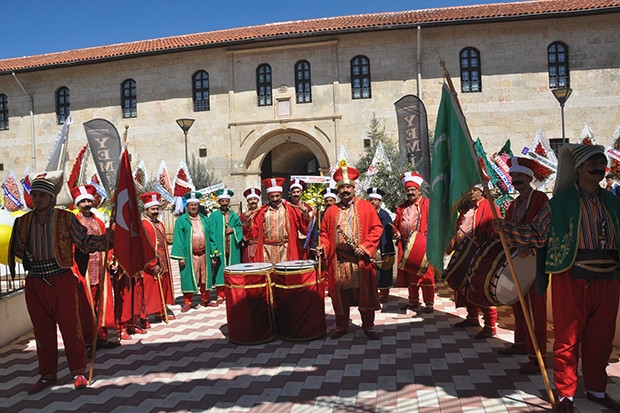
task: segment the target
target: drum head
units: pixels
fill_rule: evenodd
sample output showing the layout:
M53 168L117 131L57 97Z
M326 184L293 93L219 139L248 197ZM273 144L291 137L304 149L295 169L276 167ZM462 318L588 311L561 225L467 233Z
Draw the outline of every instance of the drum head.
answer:
M263 262L265 263L245 263L230 265L225 267L225 272L230 273L251 273L262 272L267 271L273 268L273 264Z
M281 271L290 271L307 269L312 268L316 266L318 262L314 260L295 260L291 261L287 261L278 263L275 264L275 269Z
M519 299L510 269L506 262L501 269L501 274L497 277L495 287L491 286L490 290L491 294L496 301L503 305L511 305L519 301ZM525 295L530 289L534 283L536 270L536 262L535 255L530 255L524 258L521 258L515 255L513 261L521 289L522 294Z

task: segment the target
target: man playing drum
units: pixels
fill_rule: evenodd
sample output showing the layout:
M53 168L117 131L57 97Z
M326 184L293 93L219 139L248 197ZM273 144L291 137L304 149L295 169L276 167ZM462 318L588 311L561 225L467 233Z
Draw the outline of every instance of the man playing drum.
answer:
M608 378L606 370L613 348L616 320L620 298L620 200L599 185L605 175L607 163L604 146L567 144L561 149L557 177L552 198L530 224L522 224L501 220L494 221L493 226L497 231L503 230L510 243L515 246L541 248L536 258L544 260L544 270L536 273L536 290L540 295L546 291L551 273L552 305L554 329L554 381L559 401L557 412L574 412L573 399L578 387L579 355L587 398L614 411L620 411L620 403L606 393Z
M452 252L460 242L465 242L465 238L470 238L476 245L481 245L494 234L492 223L494 216L491 208L495 208L497 212L497 216L501 216L499 209L493 202L493 206L483 195L484 188L482 184L477 184L469 190L469 198L464 204L459 212L459 216L457 222L457 231L448 249L448 253ZM466 306L467 311L467 315L466 319L453 325L457 328L474 327L479 327L479 310L483 311L484 327L474 338L481 339L490 338L496 334L497 309L493 306L487 307L479 307L467 302L466 296L463 290L455 290L455 306L458 307Z
M536 216L549 200L548 196L544 193L534 189L531 185L533 178L541 169L541 164L530 158L514 157L507 160L513 187L519 192L519 196L510 205L505 216L506 220L517 223L524 224L531 223ZM521 366L520 373L528 374L540 372L531 338L529 333L521 304L518 302L512 305L515 322L514 339L514 344L497 352L502 355L529 354L529 362ZM524 297L530 311L538 347L541 351L544 358L546 352L547 336L547 325L546 292L543 296L536 294L534 284ZM534 253L530 247L519 250L519 256L528 255Z
M399 248L398 255L399 267L397 271L397 287L408 287L408 304L403 308L412 310L419 308L419 290L422 289L422 295L425 305L424 313L433 313L435 286L434 272L431 266L426 264L426 239L428 228L429 199L421 195L422 176L414 172L407 172L401 177L401 181L404 186L407 196L407 200L396 208L395 235Z
M374 329L375 311L381 309L378 298L375 266L371 260L378 246L383 231L383 227L375 210L371 203L355 196L355 181L359 176L359 170L345 165L338 168L333 176L341 201L337 204L326 209L320 232L320 245L317 249L317 253L325 256L329 275L329 289L335 314L336 328L330 332L330 338L337 339L348 333L350 310L351 305L358 305L364 333L371 340L377 340L381 337Z
M394 261L394 257L395 253L393 241L393 222L388 212L381 208L383 197L386 193L379 188L374 187L367 190L369 201L372 203L376 210L383 227L383 233L375 257L378 262L375 262L377 269L377 285L381 303L386 303L389 299L390 288L393 286L393 272L392 268Z
M252 262L269 262L273 264L286 261L301 260L302 254L298 240L298 232L306 236L310 217L308 209L300 207L296 208L282 198L284 178L265 178L262 182L265 187L270 201L261 207L252 220L252 229L251 236L257 238L257 250Z

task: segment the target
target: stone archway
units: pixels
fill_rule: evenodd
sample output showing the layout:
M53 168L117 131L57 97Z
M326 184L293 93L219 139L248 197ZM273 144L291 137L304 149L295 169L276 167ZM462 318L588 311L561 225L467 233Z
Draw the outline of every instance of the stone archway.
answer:
M324 148L312 137L300 131L290 129L285 131L279 130L264 136L256 142L248 152L245 161L247 170L259 174L261 178L277 176L289 179L291 175L321 175L321 171L329 171L329 158Z

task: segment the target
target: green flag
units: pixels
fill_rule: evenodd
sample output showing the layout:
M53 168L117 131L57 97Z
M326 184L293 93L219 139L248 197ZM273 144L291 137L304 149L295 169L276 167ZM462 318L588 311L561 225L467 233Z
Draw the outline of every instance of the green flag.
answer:
M443 268L443 260L444 252L454 234L456 229L457 209L462 199L473 185L481 182L478 166L470 135L463 116L455 98L445 83L444 85L436 125L434 139L434 147L431 170L429 218L429 228L427 242L427 258L431 264L438 268Z

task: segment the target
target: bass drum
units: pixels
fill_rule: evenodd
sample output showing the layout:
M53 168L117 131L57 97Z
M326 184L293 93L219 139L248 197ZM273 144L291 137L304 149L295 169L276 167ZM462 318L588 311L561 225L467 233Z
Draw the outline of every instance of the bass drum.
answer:
M457 291L463 288L467 281L467 277L471 263L478 249L478 245L472 238L466 237L459 244L453 254L444 272L444 280L453 290Z
M500 239L491 239L482 245L473 261L468 275L471 286L466 295L469 302L482 307L503 306L509 306L519 301L517 290ZM536 262L534 253L523 258L519 257L518 252L515 248L511 253L512 258L521 289L521 293L525 296L535 282Z

